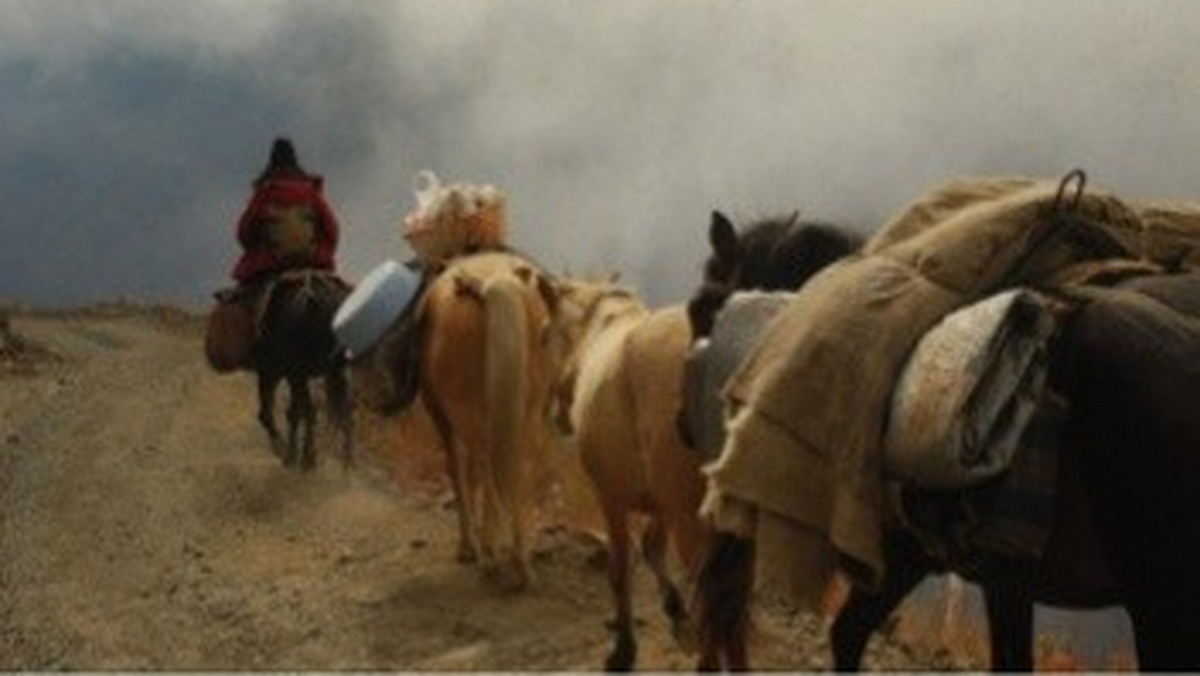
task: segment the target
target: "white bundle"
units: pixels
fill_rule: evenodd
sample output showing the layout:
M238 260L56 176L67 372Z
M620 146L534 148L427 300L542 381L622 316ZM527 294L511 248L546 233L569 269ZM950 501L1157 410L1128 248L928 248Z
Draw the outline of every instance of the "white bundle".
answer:
M413 186L418 206L403 219L402 235L425 262L437 262L477 250L503 247L507 228L506 199L502 191L489 184L481 185L458 183L443 186L433 171L423 170L415 177Z

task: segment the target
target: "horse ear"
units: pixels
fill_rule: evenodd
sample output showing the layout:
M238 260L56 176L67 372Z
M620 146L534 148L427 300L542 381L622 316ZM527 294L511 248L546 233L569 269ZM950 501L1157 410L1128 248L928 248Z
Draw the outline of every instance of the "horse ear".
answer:
M616 284L619 280L622 274L618 271L612 271L607 275L606 283L610 285Z
M543 274L536 275L537 287L539 293L546 305L552 315L557 313L560 299L562 294L559 286Z
M709 241L718 259L727 261L736 260L739 250L739 244L736 231L731 221L722 213L718 210L713 210L709 234Z

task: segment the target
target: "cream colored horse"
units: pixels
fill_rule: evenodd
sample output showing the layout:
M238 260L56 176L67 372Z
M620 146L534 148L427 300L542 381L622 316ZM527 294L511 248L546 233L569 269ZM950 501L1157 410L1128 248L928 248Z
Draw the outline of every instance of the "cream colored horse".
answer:
M460 560L471 561L482 556L485 566L503 585L521 589L532 581L529 534L532 511L534 470L543 461L550 439L545 415L550 388L562 362L555 331L563 322L551 323L559 304L556 286L524 259L499 251L455 259L430 285L423 298L424 337L420 369L423 400L441 437L459 506L460 524Z
M610 670L629 670L636 660L631 594L631 553L632 521L640 514L650 517L642 534L642 553L654 573L676 638L686 646L691 635L683 599L668 573L666 559L667 541L671 541L690 579L707 542L708 530L697 514L704 488L699 455L683 445L674 424L682 399L683 362L692 334L682 305L652 312L628 292L611 286L606 290L591 290L582 333L565 368L557 395L559 405L570 410L570 422L576 433L581 460L603 510L609 541L609 580L616 607L616 640L605 666Z

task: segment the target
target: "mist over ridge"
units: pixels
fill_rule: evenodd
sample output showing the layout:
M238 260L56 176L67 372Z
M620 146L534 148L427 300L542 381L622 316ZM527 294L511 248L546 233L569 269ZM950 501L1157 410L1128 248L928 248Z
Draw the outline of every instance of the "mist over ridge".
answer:
M740 220L794 209L869 231L925 188L949 177L972 174L1059 175L1076 165L1089 170L1093 185L1140 197L1200 198L1195 112L1200 106L1194 36L1200 33L1200 7L1182 0L955 3L926 0L875 4L860 0L731 3L612 0L605 2L323 2L298 0L239 3L212 0L165 5L143 0L100 0L88 3L0 0L0 298L62 306L119 296L203 303L208 292L226 283L236 252L231 230L274 135L292 136L305 166L326 176L328 194L344 224L341 270L355 280L385 257L408 258L395 224L412 203L410 180L419 169L431 168L447 179L496 183L510 197L513 243L554 269L616 269L655 304L678 301L697 280L710 210L720 208Z

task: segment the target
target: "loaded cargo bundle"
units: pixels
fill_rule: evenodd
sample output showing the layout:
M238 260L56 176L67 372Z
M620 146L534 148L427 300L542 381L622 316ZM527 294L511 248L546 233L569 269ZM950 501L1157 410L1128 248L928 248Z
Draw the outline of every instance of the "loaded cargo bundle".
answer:
M478 185L466 183L443 185L433 172L427 170L419 173L413 182L418 206L404 217L401 228L402 235L425 265L438 264L456 256L479 251L503 248L507 234L506 196L492 185Z
M720 529L757 540L758 580L803 602L817 603L835 568L841 567L870 587L882 578L884 564L881 545L883 524L897 516L886 457L890 419L899 414L893 406L898 379L906 387L901 375L923 339L948 316L994 296L1022 288L1068 291L1083 280L1194 265L1200 245L1200 208L1189 204L1125 201L1103 191L1084 190L1083 172L1074 172L1061 182L1006 177L951 181L919 197L870 239L861 255L842 260L814 276L783 309L725 387L728 438L719 461L706 468L710 486L702 509ZM960 365L979 357L979 372L948 396L938 439L928 444L963 458L963 443L975 428L1000 440L1018 438L1028 425L1006 423L1005 405L1027 406L1037 392L1038 365L1043 319L1035 321L1029 337L1012 342L1007 312L999 312L988 331L976 332L955 348ZM945 464L948 475L932 480L969 483L978 479ZM972 408L972 395L983 414L976 422L947 420ZM1003 458L995 456L991 473L1004 466ZM1018 364L1003 368L1005 358Z

